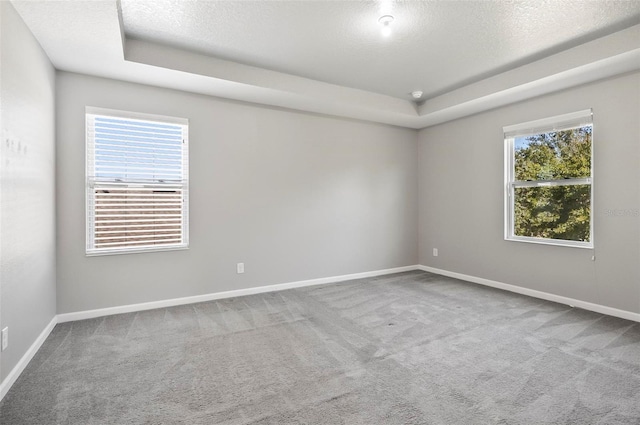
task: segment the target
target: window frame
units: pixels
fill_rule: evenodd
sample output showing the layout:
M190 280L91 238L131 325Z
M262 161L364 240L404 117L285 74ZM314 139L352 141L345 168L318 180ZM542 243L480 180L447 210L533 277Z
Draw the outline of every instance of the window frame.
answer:
M86 235L85 256L93 256L114 255L183 250L189 249L189 119L174 117L87 106L85 112L85 227ZM95 140L90 132L91 126L90 121L94 121L96 117L100 117L142 121L181 126L183 143L181 151L182 157L182 180L178 183L173 182L165 183L161 181L149 182L147 187L165 186L172 187L180 186L182 203L181 212L181 228L180 233L181 239L180 243L175 243L151 246L135 246L108 248L96 248L94 239L95 235L95 225L92 218L92 213L95 217L92 191L96 182L121 186L128 185L120 179L97 178L91 175L92 169L89 156L95 151ZM145 186L131 178L128 184L133 188ZM92 162L95 168L95 157Z
M504 173L504 240L510 241L590 249L594 249L594 187L593 183L594 175L594 137L593 114L591 109L580 111L503 127L504 145L504 162L505 166ZM578 241L515 235L515 188L529 187L572 186L573 185L590 185L590 211L589 216L590 226L589 241ZM575 178L555 180L515 181L515 138L536 135L556 131L568 130L587 126L591 126L592 130L590 166L590 176L586 178Z

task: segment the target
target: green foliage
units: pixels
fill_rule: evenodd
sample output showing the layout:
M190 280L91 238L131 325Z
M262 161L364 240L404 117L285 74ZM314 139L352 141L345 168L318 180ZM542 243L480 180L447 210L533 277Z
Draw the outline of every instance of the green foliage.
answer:
M572 185L570 186L526 187L516 188L514 207L514 235L578 241L590 241L590 199L591 189L590 185ZM592 127L588 126L574 129L534 135L516 141L515 158L515 181L556 180L591 177L591 157Z

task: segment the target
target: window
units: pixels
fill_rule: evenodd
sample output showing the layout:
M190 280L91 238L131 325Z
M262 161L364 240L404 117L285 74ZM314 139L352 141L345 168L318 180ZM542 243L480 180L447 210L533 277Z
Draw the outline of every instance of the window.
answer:
M87 237L86 254L90 255L188 248L188 120L93 108L86 108L86 213Z
M592 116L591 109L556 117L504 127L505 151L505 178L506 182L505 205L505 239L510 240L592 248L593 244L592 205Z

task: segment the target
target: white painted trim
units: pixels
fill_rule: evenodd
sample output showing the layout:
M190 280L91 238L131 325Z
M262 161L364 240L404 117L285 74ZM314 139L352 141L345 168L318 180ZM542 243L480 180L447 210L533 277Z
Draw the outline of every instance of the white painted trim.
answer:
M58 322L57 316L54 316L48 325L44 329L31 346L12 370L5 379L5 380L0 383L0 400L1 402L12 386L17 380L26 367L33 358L52 331Z
M571 298L531 289L482 278L422 265L418 265L418 269L424 271L454 278L495 288L528 296L580 308L591 311L607 315L621 318L637 322L640 322L640 313L631 312Z
M168 124L172 124L176 125L185 126L189 126L189 119L187 118L169 116L156 114L153 114L138 112L103 108L101 107L85 106L85 115L105 115L109 117L113 117L125 119L148 121L156 121Z
M278 284L221 292L157 301L98 309L77 312L58 314L58 323L87 319L117 314L127 313L168 307L242 296L283 290L353 280L415 270L419 269L418 265L407 266L381 270L314 279Z

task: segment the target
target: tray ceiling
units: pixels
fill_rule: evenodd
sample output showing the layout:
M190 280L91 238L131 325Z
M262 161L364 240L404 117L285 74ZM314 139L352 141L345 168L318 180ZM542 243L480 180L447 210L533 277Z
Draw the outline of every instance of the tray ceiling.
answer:
M210 1L158 0L121 0L125 36L198 52L218 58L339 85L406 99L417 89L429 98L572 47L627 27L640 19L640 1L540 1L380 1ZM394 16L389 38L382 36L378 17L388 14Z
M15 0L11 1L57 69L274 106L366 120L412 128L421 128L572 86L640 69L640 1L558 1L554 0L459 2L447 1L403 2L306 1L194 1L160 0L35 1ZM392 35L383 38L378 18L384 14L393 14ZM409 93L417 89L426 93L419 103L414 102Z

